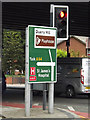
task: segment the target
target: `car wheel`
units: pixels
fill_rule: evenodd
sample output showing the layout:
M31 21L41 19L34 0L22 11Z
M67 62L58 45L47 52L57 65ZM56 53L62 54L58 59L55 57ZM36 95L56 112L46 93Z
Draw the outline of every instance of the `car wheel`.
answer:
M74 97L75 96L75 92L73 87L69 86L71 87L67 87L66 92L66 96L69 97Z

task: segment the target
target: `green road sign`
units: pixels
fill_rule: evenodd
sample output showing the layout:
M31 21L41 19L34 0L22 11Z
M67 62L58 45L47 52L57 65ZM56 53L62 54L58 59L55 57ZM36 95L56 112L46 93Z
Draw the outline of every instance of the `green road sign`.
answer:
M28 28L28 37L29 43L28 43L29 45L28 50L29 58L28 62L29 60L29 82L32 83L43 83L56 82L56 44L57 38L56 33L57 35L56 30L56 28L51 27L47 27L35 26L29 25Z

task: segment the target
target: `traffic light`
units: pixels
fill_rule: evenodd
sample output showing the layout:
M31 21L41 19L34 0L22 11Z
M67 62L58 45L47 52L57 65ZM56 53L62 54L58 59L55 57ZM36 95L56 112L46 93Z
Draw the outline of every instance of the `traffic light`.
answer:
M57 40L68 40L68 6L67 6L53 5L53 27L57 27Z

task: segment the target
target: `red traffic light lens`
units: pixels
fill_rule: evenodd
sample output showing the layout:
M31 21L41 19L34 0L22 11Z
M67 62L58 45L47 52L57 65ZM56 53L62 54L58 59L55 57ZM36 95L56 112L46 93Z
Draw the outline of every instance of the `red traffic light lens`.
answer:
M60 17L61 19L67 16L67 13L64 11L60 11L59 15L59 19Z
M60 13L60 17L63 18L64 18L65 14L62 10Z

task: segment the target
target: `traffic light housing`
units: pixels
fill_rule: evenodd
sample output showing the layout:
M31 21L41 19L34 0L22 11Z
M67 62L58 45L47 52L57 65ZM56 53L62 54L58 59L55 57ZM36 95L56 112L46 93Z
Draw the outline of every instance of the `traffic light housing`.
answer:
M54 5L53 6L53 27L57 27L57 40L68 40L68 6Z

